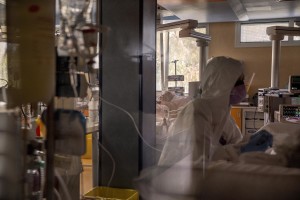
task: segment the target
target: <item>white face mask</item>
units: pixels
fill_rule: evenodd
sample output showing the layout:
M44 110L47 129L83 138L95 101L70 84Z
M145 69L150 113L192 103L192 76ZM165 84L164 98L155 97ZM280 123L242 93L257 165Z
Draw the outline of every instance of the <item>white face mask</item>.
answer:
M232 89L230 96L230 105L238 104L239 103L243 100L245 99L246 95L246 89L244 84L236 86Z

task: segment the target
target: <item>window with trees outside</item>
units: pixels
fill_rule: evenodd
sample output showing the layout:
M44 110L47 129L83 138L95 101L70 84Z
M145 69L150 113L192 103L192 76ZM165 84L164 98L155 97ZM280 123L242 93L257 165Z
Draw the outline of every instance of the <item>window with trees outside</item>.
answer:
M7 83L8 82L4 80L7 80L7 59L6 46L6 42L0 42L0 87L2 87L6 85Z
M191 38L179 38L179 33L180 29L172 29L172 30L157 32L157 43L156 47L157 51L156 58L156 91L163 91L162 85L162 69L161 62L170 63L163 70L168 70L163 73L167 73L170 75L184 75L184 81L177 81L176 87L184 87L184 93L188 93L188 88L189 82L199 81L199 48L195 39ZM205 26L195 29L195 31L207 34L207 28L208 27ZM168 87L175 87L175 82L170 80L168 83ZM168 54L168 62L162 60L162 56L162 52L165 58ZM160 44L163 38L163 45ZM168 53L166 51L167 47L169 49ZM175 68L177 69L175 73ZM176 62L176 68L175 66Z
M272 26L298 27L294 19L287 19L286 20L268 21L262 21L242 22L236 23L236 34L235 39L236 37L235 46L238 47L260 47L271 46L271 41L269 36L266 32L266 28ZM300 44L300 37L298 36L285 36L282 42L282 45L291 46L299 46Z

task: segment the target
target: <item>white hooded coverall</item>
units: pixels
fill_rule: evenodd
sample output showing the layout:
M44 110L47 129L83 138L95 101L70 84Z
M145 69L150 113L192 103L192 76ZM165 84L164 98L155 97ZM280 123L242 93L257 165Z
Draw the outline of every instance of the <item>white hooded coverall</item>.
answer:
M231 91L238 79L243 74L242 65L240 61L230 58L221 56L223 57L215 57L209 60L203 74L203 79L201 82L202 92L201 96L192 101L183 108L169 132L170 135L167 140L158 163L159 166L170 166L180 161L188 156L189 164L193 166L199 166L206 165L213 155L215 149L220 145L219 141L222 136L229 143L233 144L242 140L242 135L230 115L230 105L229 101Z

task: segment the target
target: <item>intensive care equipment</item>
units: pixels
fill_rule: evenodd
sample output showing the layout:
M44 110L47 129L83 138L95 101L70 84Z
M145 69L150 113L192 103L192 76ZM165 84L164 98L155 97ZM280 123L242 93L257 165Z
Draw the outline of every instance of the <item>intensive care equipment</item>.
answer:
M279 107L279 116L278 121L281 122L285 122L300 123L300 105L294 105L280 104Z
M290 77L289 75L288 91L291 93L300 93L300 76L291 75Z
M282 119L286 117L285 110L291 105L300 105L300 86L299 82L300 76L298 75L290 75L288 82L288 89L279 89L279 80L280 68L279 64L280 60L281 42L284 38L284 36L300 36L300 28L298 27L271 26L272 27L267 27L266 31L269 36L272 43L272 54L271 77L271 86L268 88L258 88L258 110L265 113L264 121L265 120L264 124L268 124L269 122L280 121L287 121ZM281 107L281 112L279 111Z

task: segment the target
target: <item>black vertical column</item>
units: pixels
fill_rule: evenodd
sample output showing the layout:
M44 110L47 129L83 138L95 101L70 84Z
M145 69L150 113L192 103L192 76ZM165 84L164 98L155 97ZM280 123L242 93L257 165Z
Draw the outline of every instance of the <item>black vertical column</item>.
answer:
M142 34L142 67L141 65L142 73L141 87L142 89L141 96L142 102L141 101L142 109L142 127L144 139L151 145L155 144L155 131L156 133L155 125L156 121L155 116L156 104L155 106L156 92L155 94L156 88L156 14L157 6L156 1L150 0L144 0L142 10L143 15ZM142 141L142 158L143 162L141 167L144 168L155 164L156 157L157 151L150 147Z
M156 6L156 1L146 0L128 0L124 1L116 0L102 0L101 5L100 19L102 25L108 27L110 31L103 35L101 45L103 49L101 56L100 69L100 86L102 99L100 113L100 141L105 150L100 148L99 161L99 185L107 185L113 172L113 163L110 157L106 151L107 149L113 158L116 165L113 178L110 186L127 188L132 187L132 180L139 175L140 169L154 164L155 156L155 151L145 144L155 145L155 48L156 32L155 28ZM139 134L143 136L143 141Z

